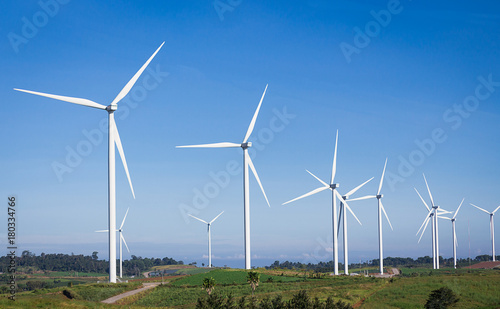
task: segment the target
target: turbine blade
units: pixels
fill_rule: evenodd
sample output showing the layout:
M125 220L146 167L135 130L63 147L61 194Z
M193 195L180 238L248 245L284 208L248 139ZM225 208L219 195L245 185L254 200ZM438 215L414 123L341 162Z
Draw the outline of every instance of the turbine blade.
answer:
M98 231L94 231L97 232L109 232L109 230L96 230Z
M358 186L353 189L346 194L344 195L348 197L349 196L353 194L367 183L373 179L375 177L373 177L371 178Z
M392 231L393 229L392 225L391 223L386 212L384 207L382 203L382 200L380 200L381 208L391 228Z
M262 103L267 90L268 85L266 85L265 89L262 96L258 106L256 110L249 126L246 133L243 143L246 143L252 132L254 128L257 117Z
M223 211L211 221L208 223L210 224L214 222L220 215L223 215L221 214L225 211Z
M463 203L465 198L463 198L460 204L452 218L452 219L456 219L455 218L457 215Z
M125 86L115 98L112 102L111 105L116 104L127 95L136 82L137 80L152 60L164 44L164 41L160 46L154 53L147 61L132 78Z
M197 220L198 220L206 224L210 224L209 223L205 221L190 214L187 215L190 216Z
M500 206L499 206L491 213L494 214L499 208L500 210Z
M338 223L337 238L340 233L340 228L343 221L341 219L344 212L343 213L344 206L342 205L339 210Z
M380 180L379 187L377 193L377 195L380 195L381 190L383 183L386 167L388 158L387 157L384 165L384 167L383 172Z
M349 206L344 199L342 202L349 211L354 217L357 220L360 225L362 225L358 218L357 217Z
M337 153L338 135L338 131L337 129L336 137L335 148L334 152L334 156L332 168L332 171L330 184L333 184L336 172L336 163Z
M315 189L303 195L291 200L284 203L281 205L284 205L295 201L306 197L322 191L330 188L328 187L321 187L316 189Z
M349 202L363 200L374 198L377 198L377 196L373 195L368 195L370 196L365 196L357 198L349 199L346 200Z
M430 209L425 201L420 194L416 188L414 188L416 192L420 198L421 200L424 204L427 209L427 210L431 210Z
M430 220L430 218L427 218L425 221L425 225L424 229L423 229L420 237L418 241L418 243L419 243L422 237L425 232L427 226Z
M106 106L97 103L87 99L86 99L64 96L50 94L38 92L26 90L14 88L14 90L18 91L32 94L46 97L54 99L71 103L99 109L101 109L105 110Z
M435 205L433 199L431 192L426 179L424 174L423 173L424 180L426 184L428 191L431 201L432 206L434 206Z
M130 253L130 251L124 237L122 233L120 233L120 237L123 242L124 243L126 248L129 253Z
M126 174L131 190L132 194L135 200L135 195L130 176L122 145L121 141L116 124L114 120L114 118L110 118L112 123L112 128L114 128L115 133L114 131L115 143L117 148L124 167Z
M426 216L426 217L423 222L416 234L417 236L418 234L422 228L423 226L430 217L430 216L433 211L433 209L430 209L430 210Z
M248 164L252 171L257 181L264 196L269 207L270 207L270 204L267 197L263 187L256 170L250 157L247 151L244 151L245 155L247 158L247 160Z
M328 187L330 186L315 175L306 169L306 171L320 182L324 185Z
M471 203L469 204L484 212L488 214L490 214L490 212L486 211L486 210L479 207Z
M228 142L222 142L220 143L202 144L196 145L176 146L176 148L226 148L237 147L241 147L241 144L232 143Z
M129 208L128 208L121 224L120 229L119 227L120 231L123 227L125 221L128 214Z

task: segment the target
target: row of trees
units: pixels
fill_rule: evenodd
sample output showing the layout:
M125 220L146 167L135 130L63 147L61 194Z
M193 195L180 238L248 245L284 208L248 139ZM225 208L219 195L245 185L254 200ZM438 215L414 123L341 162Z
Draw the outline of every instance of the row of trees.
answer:
M42 253L38 256L25 249L20 257L16 257L16 265L28 273L39 270L44 271L67 271L84 272L109 273L109 262L104 260L99 260L97 251L93 252L92 256L60 254L48 254ZM142 272L148 270L154 266L169 265L183 265L183 261L177 261L171 258L166 257L161 259L159 258L143 258L132 255L130 260L123 260L123 270L125 275L138 275ZM0 259L0 272L6 273L11 258L3 255ZM116 264L119 265L119 260Z
M304 270L320 272L327 272L333 270L333 261L325 262L320 262L316 264L308 263L293 262L287 261L283 262L275 261L272 265L264 267L267 269L272 269L276 268L289 269ZM431 256L425 256L415 259L411 258L391 257L384 258L384 266L401 267L415 267L432 265L433 261ZM480 255L472 259L464 258L466 259L457 259L457 265L461 267L480 262L487 261L491 261L491 255ZM379 259L374 259L365 263L353 263L348 266L352 269L370 266L379 266ZM440 264L444 267L449 266L449 267L453 266L453 258L444 259L444 258L440 256ZM343 264L339 262L339 269L343 268ZM496 260L500 260L500 256L496 256Z

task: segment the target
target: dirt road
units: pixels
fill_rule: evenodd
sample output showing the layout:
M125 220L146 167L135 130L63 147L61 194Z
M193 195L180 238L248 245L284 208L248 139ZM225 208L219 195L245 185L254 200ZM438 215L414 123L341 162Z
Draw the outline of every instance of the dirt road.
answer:
M143 287L142 287L138 289L126 292L112 297L102 301L102 303L111 304L116 302L117 301L126 297L134 295L141 292L149 289L154 288L160 284L159 282L155 282L153 283L143 283Z

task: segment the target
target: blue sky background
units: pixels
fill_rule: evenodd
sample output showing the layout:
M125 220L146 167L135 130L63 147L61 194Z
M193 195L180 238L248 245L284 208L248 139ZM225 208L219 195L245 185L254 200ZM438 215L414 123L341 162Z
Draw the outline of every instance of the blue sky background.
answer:
M321 185L304 170L308 169L327 182L330 176L336 129L339 133L337 180L342 194L371 177L376 177L356 195L375 194L386 156L389 166L383 190L385 206L394 227L392 232L384 220L385 256L417 257L431 254L430 227L419 245L415 234L427 212L412 187L416 187L428 201L422 174L426 173L436 204L453 212L465 196L465 202L457 218L458 256L465 257L491 253L488 216L470 206L471 202L491 211L499 205L500 165L498 160L500 119L499 5L490 1L459 2L385 1L286 1L260 2L220 0L228 10L218 12L212 1L66 1L40 1L52 4L48 14L37 1L5 1L0 12L1 111L0 196L18 195L18 245L37 254L58 252L90 255L94 250L107 259L107 236L92 231L107 228L107 132L96 134L97 142L85 153L80 152L81 161L59 179L53 168L54 161L68 166L66 155L89 141L84 132L99 132L99 122L107 117L106 112L13 91L17 88L85 98L107 105L164 40L165 44L131 92L119 105L116 119L137 198L133 200L120 162L117 158L117 225L130 206L124 234L131 250L136 256L171 257L189 262L206 263L206 228L198 221L185 219L186 210L208 221L224 209L225 213L213 224L213 264L243 267L243 204L241 172L229 178L227 185L214 187L212 175L226 170L227 163L242 166L242 149L175 149L180 145L227 141L241 143L266 84L270 84L252 136L254 162L272 206L268 207L254 178L250 177L252 265L267 265L276 260L314 262L331 260L331 195L325 192L284 206L280 205ZM350 263L378 258L376 203L375 199L351 204L363 226L348 217ZM441 256L452 257L451 223L440 220ZM389 7L393 12L383 26L373 17ZM417 145L433 138L433 131L441 135L424 154ZM217 190L203 203L193 199L207 188ZM480 88L476 105L470 105L482 80L493 80L492 86ZM359 49L347 58L341 48L347 44ZM6 223L0 234L6 248ZM0 216L6 222L6 201ZM361 30L369 41L356 37Z

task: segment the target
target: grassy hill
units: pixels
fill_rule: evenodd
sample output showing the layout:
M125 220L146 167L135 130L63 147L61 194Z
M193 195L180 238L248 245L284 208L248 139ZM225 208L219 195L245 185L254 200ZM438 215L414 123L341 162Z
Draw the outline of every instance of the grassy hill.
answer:
M427 269L403 269L403 276L390 279L359 276L340 276L334 277L327 274L318 279L304 278L304 273L284 270L258 270L261 281L255 292L255 299L260 300L281 295L285 301L304 289L311 298L317 297L322 300L331 297L336 301L340 300L361 308L422 308L431 291L443 287L447 287L457 294L460 300L453 308L497 308L500 303L500 270L464 270L442 269L438 271ZM215 292L224 295L232 295L236 301L242 297L251 295L251 289L246 280L246 270L215 269L205 273L180 277L167 277L171 282L148 291L122 300L117 305L107 305L99 302L104 299L139 287L141 282L131 282L127 284L84 284L72 287L61 287L18 293L16 302L7 299L8 294L2 294L0 298L0 308L167 308L194 308L198 297L205 297L206 293L200 285L204 277L213 277L216 282ZM70 299L63 294L64 290L71 291L75 299Z

